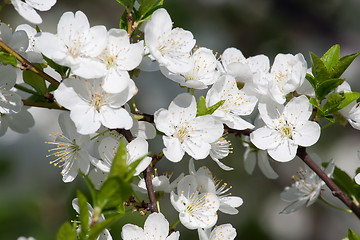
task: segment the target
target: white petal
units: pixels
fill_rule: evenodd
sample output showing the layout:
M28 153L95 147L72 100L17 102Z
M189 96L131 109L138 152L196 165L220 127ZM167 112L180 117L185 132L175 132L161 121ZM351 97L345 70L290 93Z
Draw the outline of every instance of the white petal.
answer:
M169 224L168 222L162 213L157 213L153 212L155 213L150 214L146 220L144 226L144 230L149 239L159 240L163 240L164 239L168 236L169 230Z
M11 0L11 2L13 5L16 11L25 19L30 22L34 24L40 24L42 23L42 19L38 13L29 5L27 3L23 2L20 0Z
M121 238L124 240L142 239L146 239L147 237L144 232L142 228L132 224L127 224L122 227Z
M270 149L267 150L269 155L275 160L282 162L285 162L290 161L295 158L298 146L299 145L294 144L293 141L287 139L283 139L276 148Z
M120 128L129 129L132 127L132 123L133 121L129 113L123 108L114 109L106 106L103 106L100 110L101 117L100 120L105 127L112 128Z
M211 237L210 240L223 239L234 240L237 235L236 230L231 224L222 224L222 225L215 227L211 233Z
M56 0L49 0L43 1L45 0L25 0L25 2L34 8L41 11L48 11L54 4L55 6Z
M293 134L293 139L295 144L306 147L314 145L318 140L320 136L321 129L318 123L310 121L307 121L302 123L298 123L295 130L296 130Z
M169 160L173 162L180 162L183 157L185 153L185 152L182 147L180 142L179 139L173 137L163 136L163 140L165 147L163 150L165 157Z
M274 147L278 145L278 143L276 143L276 139L280 138L279 137L279 133L278 132L268 128L269 127L264 127L257 129L250 134L250 139L253 144L258 148L264 150L268 149L269 148Z
M266 151L261 150L256 153L257 155L258 165L260 169L265 176L270 179L274 179L278 178L278 174L274 171L269 162L268 156Z

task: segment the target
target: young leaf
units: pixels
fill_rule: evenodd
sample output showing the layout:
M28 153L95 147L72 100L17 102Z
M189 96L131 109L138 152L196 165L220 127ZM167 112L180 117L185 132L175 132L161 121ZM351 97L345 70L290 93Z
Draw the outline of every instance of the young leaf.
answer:
M11 54L3 52L0 52L0 62L1 62L5 65L9 64L15 67L17 66L17 60L15 56Z
M117 208L122 206L124 201L128 199L131 195L132 193L132 189L131 184L118 177L108 177L102 186L98 193L97 198L96 206L98 206L102 209L111 208Z
M62 78L66 78L67 71L69 70L69 67L67 67L60 65L56 63L52 60L43 55L44 60L46 61L48 65L61 75Z
M92 198L93 202L96 202L96 190L94 185L90 178L89 179L88 175L84 174L83 172L79 171L80 173L84 178L90 191Z
M127 153L125 143L123 139L122 139L118 147L118 149L113 160L113 162L110 170L109 177L119 177L123 180L127 172L128 167L127 166Z
M335 167L332 179L333 179L334 183L346 194L352 199L357 195L356 192L358 192L360 187L360 186L356 184L353 180L347 173L335 166Z
M200 97L199 98L197 102L197 116L201 116L206 115L206 110L207 110L206 106L206 102L204 97L202 96Z
M116 0L125 7L132 7L135 1L136 0Z
M315 90L316 95L319 100L322 101L328 94L334 90L346 80L344 79L335 78L333 79L328 79L321 82L320 82Z
M43 78L39 76L35 73L31 71L23 71L23 76L24 82L28 84L34 88L39 95L43 96L47 91L47 87Z
M333 93L328 97L327 101L324 105L322 109L325 114L330 114L338 110L338 107L345 98L343 93Z
M360 53L359 51L358 53L356 53L342 57L338 62L333 68L333 69L330 73L330 77L333 78L339 78L352 62Z
M210 115L220 107L220 106L224 104L225 100L222 100L220 101L206 109L206 115Z
M138 11L139 11L141 17L145 16L146 13L158 2L160 1L158 0L143 0L140 6Z
M315 79L311 74L307 73L306 76L306 78L310 83L315 90L317 85Z
M351 103L352 102L358 99L359 97L360 99L360 93L356 92L348 92L344 93L344 95L345 98L341 103L338 108L339 109L341 109L345 107Z
M127 13L128 12L124 11L120 19L120 21L119 28L127 31L128 27L127 22Z
M78 201L80 214L81 234L84 238L86 236L89 230L89 222L90 216L87 203L87 199L78 189L77 194Z
M338 62L340 58L340 47L337 43L336 45L332 46L321 58L322 61L328 70L328 71L332 70L332 69Z
M57 235L57 240L77 240L77 235L75 229L69 224L71 223L65 222L61 227Z
M312 68L312 72L315 78L315 81L317 84L324 80L331 78L328 76L330 76L326 67L320 58L313 53L311 51L310 53Z
M360 237L350 229L348 229L348 240L360 240Z

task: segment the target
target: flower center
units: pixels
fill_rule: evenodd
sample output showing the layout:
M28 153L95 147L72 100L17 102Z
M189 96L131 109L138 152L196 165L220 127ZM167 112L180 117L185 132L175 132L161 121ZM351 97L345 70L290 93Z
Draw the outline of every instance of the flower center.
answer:
M101 107L106 104L107 101L106 100L104 96L105 95L98 92L94 92L96 93L92 93L91 98L90 105L94 107L98 113L99 112L100 112Z
M286 121L288 120L280 120L280 121L276 129L281 135L284 138L290 138L292 141L293 137L293 131L295 127L291 124Z

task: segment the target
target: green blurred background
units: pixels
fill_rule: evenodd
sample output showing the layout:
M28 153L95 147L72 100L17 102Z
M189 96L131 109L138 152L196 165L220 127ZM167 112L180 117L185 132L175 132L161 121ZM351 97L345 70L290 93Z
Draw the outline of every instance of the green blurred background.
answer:
M209 48L221 54L227 47L238 47L246 57L258 54L265 54L272 60L279 53L303 53L309 64L309 50L320 56L334 44L340 44L342 55L360 51L360 1L355 0L170 0L165 1L165 7L171 15L174 25L192 31L197 41L197 45ZM49 140L48 134L58 131L57 121L58 111L32 108L32 112L36 121L35 125L28 134L22 135L9 131L0 141L0 240L15 239L20 236L32 236L39 240L55 239L56 233L61 224L75 218L75 212L70 205L78 188L86 192L83 180L79 177L72 183L66 184L62 182L59 169L50 165L45 157L49 146L42 142ZM206 164L216 176L233 186L232 194L244 198L244 204L239 209L239 214L234 216L219 213L219 224L231 222L237 230L238 235L236 239L291 240L317 239L322 240L340 239L346 236L349 226L360 235L359 220L353 215L332 209L320 202L289 215L278 214L288 204L280 200L279 194L284 187L291 184L291 177L302 164L299 158L287 163L270 162L280 176L277 180L267 180L258 169L250 176L243 170L243 148L240 140L229 136L235 152L223 161L236 169L231 172L225 172L209 159L195 162L196 168ZM48 12L41 13L45 22L40 26L43 31L56 33L56 25L63 12L82 10L89 18L91 25L105 25L108 29L118 27L123 8L114 0L61 0ZM360 147L360 134L350 127L340 127L332 126L323 132L318 144L309 150L317 153L324 161L335 160L336 164L353 176L360 162L356 155ZM179 93L185 91L159 73L141 73L136 82L140 92L135 98L140 110L151 114L161 107L167 108L171 100ZM180 164L174 164L164 159L157 164L158 172L174 172L174 177L183 172L188 173L188 156ZM14 28L19 24L26 23L9 4L0 13L0 19ZM356 60L345 75L348 79L354 91L360 91L360 61ZM129 221L143 227L144 218L135 213L127 215L125 220L115 225L111 230L114 239L120 239L121 228L124 223ZM171 224L177 217L177 212L173 209L166 194L161 209ZM179 225L181 233L180 239L197 239L197 232L188 230ZM150 152L160 152L163 146L160 138L150 141ZM344 206L325 190L324 195L333 203Z

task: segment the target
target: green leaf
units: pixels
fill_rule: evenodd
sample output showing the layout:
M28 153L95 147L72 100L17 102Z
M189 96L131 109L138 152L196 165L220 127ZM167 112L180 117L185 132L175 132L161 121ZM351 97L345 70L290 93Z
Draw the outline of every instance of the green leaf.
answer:
M77 240L77 236L76 231L70 224L70 223L67 222L63 224L58 232L56 240Z
M145 17L150 15L148 13L152 12L163 4L163 0L143 0L139 8L139 13L142 19L147 18Z
M113 160L113 162L110 170L109 177L119 177L122 179L124 179L127 173L128 168L127 165L127 154L125 141L122 139L121 139L118 149Z
M315 78L316 85L322 81L330 78L330 75L325 65L319 57L314 54L315 53L310 52L311 61L312 67L312 72Z
M123 179L127 182L129 182L133 177L136 171L136 168L144 158L148 156L148 154L145 155L137 159L131 163L128 167L127 175L125 179Z
M127 31L128 30L127 19L127 13L128 12L124 11L120 19L120 21L119 28Z
M316 99L312 97L309 99L309 102L314 106L318 108L319 108L319 105Z
M333 68L333 69L330 73L330 77L333 78L339 78L352 62L360 53L359 51L358 53L356 53L342 57L338 62Z
M132 190L131 184L118 177L108 177L102 186L98 193L97 198L96 206L98 206L102 209L113 208L118 208L122 206L123 206L124 201L126 201L131 195L133 191Z
M225 100L222 100L213 105L208 108L207 107L206 114L209 115L210 115L215 111L222 105L224 104Z
M31 71L23 71L23 76L24 82L28 84L34 88L37 93L42 96L47 92L47 87L44 79L35 73Z
M360 237L350 229L348 229L348 239L351 240L360 240Z
M358 193L360 190L360 186L356 184L353 180L347 173L335 166L334 172L332 178L334 182L344 193L348 195L350 199L354 199L355 196L359 194Z
M336 45L332 46L321 58L322 61L328 70L329 71L331 71L333 67L337 64L340 58L340 47L337 43Z
M135 1L136 0L117 0L117 2L118 2L124 6L125 7L132 7Z
M206 115L206 110L207 110L206 106L206 102L204 97L202 96L200 96L197 102L197 116L201 116Z
M16 57L14 55L4 52L0 52L0 62L1 62L5 65L9 64L15 67L16 67L18 62L17 61Z
M317 85L315 79L311 74L307 73L306 76L306 78L310 83L314 89L315 89Z
M343 93L333 93L328 97L327 101L324 105L322 109L326 115L329 114L330 114L338 110L338 107L345 98Z
M345 98L341 103L338 108L339 109L341 109L345 107L351 103L352 102L358 99L359 97L360 99L360 93L356 92L348 92L344 93L344 95Z
M79 207L80 214L79 212L80 217L81 233L80 233L82 237L85 237L87 234L89 230L90 215L89 213L87 199L78 189L77 194L77 195Z
M61 75L61 76L63 79L66 78L67 74L67 72L69 69L69 67L67 67L60 65L56 63L52 60L43 55L44 60L46 61L48 65Z
M328 94L334 90L346 80L344 79L335 78L333 79L328 79L321 82L320 82L315 90L316 95L319 100L322 101Z
M104 228L108 228L115 222L123 216L123 214L117 214L117 215L106 218L106 220L98 223L94 225L91 229L89 233L89 237L88 238L89 240L93 240L97 239L97 237L106 229Z

